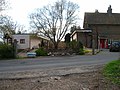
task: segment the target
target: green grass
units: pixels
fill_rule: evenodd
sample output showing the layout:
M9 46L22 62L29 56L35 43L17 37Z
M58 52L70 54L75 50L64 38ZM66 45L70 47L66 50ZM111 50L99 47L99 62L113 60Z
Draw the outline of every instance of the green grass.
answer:
M105 77L113 83L120 85L120 60L115 60L117 61L113 61L107 64L104 68L103 73Z
M89 49L84 49L84 53L91 53L93 51Z

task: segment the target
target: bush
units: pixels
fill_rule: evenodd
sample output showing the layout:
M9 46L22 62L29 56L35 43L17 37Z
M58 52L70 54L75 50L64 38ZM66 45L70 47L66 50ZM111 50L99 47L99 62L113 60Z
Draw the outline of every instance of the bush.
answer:
M43 49L45 48L40 48L35 51L37 56L47 56L47 52Z
M78 42L79 53L80 55L84 55L85 53L83 48L83 44L80 42Z
M74 41L71 41L69 45L70 45L70 48L74 51L78 50L77 49L77 41L73 40Z
M0 46L0 59L5 59L14 58L14 50L12 46L11 45L3 44L1 45Z
M80 48L79 50L79 54L82 55L86 54L85 53L83 48Z
M120 60L116 60L118 61L113 61L107 64L104 69L103 72L103 73L106 78L114 83L119 84L120 86Z
M84 53L91 53L93 51L89 49L84 49Z
M70 42L70 47L74 53L81 55L82 55L86 54L84 52L83 45L80 41L78 42L74 40Z

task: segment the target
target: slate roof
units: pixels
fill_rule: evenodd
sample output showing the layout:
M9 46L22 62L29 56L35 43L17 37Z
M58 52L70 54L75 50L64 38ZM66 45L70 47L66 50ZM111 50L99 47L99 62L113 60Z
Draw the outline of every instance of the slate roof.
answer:
M106 24L104 25L108 24L112 25L110 24L115 25L120 25L120 13L110 13L112 14L106 13L85 13L84 18L84 27L86 23L87 24L104 24L102 25Z

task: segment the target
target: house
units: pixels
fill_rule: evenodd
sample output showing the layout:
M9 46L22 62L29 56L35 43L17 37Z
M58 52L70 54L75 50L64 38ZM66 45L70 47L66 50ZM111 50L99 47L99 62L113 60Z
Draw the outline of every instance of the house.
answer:
M92 40L91 33L92 35L92 30L88 29L87 29L73 28L75 29L72 31L71 38L72 42L74 39L75 41L80 42L86 47L87 47L91 48L92 46Z
M46 37L39 36L32 34L14 34L13 36L12 34L12 38L13 42L15 39L17 42L17 48L20 49L27 49L40 48L38 47L42 45L40 44L44 42L44 44L48 46L49 45L48 41L49 43L49 39L45 38Z
M97 11L99 10L97 10L93 13L87 12L86 14L85 12L84 18L84 22L83 27L84 29L88 29L92 30L92 38L94 41L95 48L108 48L108 44L112 41L116 40L120 40L120 13L112 13L112 11L111 4L108 8L107 13L101 13Z

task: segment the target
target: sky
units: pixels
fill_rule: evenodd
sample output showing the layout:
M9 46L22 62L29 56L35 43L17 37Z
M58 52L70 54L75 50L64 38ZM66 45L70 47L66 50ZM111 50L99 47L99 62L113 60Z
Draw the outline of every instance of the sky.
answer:
M17 21L19 24L24 25L27 30L29 29L29 17L28 19L29 14L33 12L36 8L40 8L50 3L52 4L54 1L58 1L56 0L8 0L10 4L9 3L10 7L9 5L10 8L4 11L4 13L10 16L15 20L13 21ZM79 12L80 10L79 14L80 20L80 25L81 29L83 26L84 14L86 12L95 12L96 8L99 12L106 13L109 6L110 4L112 7L113 14L114 13L120 13L120 8L119 1L117 0L68 0L76 3L80 6Z

